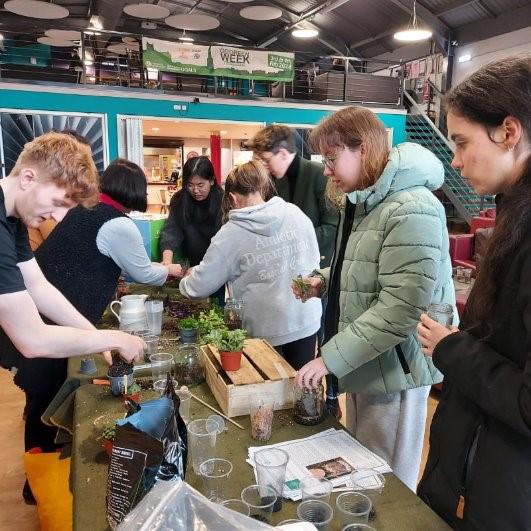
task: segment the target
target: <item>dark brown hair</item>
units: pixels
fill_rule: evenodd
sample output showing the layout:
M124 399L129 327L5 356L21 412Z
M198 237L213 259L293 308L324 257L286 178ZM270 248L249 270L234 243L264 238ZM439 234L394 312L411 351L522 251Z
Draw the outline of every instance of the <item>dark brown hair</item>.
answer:
M222 202L223 218L225 222L228 218L228 213L233 208L230 200L229 193L237 193L244 196L248 196L249 194L258 192L266 202L277 194L268 171L260 161L253 160L232 169L225 181L225 191Z
M511 115L521 122L524 133L524 137L515 148L516 154L531 138L531 55L504 59L486 65L453 89L446 99L446 105L449 111L470 121L484 126L493 142L492 130L503 124L504 119ZM483 324L486 336L492 331L492 311L498 296L505 271L531 225L531 157L528 156L522 173L515 185L504 193L493 234L478 273L472 296L467 307L467 321L471 329Z
M388 160L389 151L388 136L383 124L373 112L363 107L350 106L332 114L319 123L317 127L312 130L309 140L311 149L324 155L334 149L346 147L355 150L363 143L365 148L365 153L362 158L361 169L360 189L364 189L374 184L383 171Z
M269 152L276 154L280 149L284 148L290 153L295 153L296 151L292 130L287 126L275 124L264 128L259 131L248 144L249 148L253 150L254 153L260 154L265 152Z
M132 210L143 212L147 211L147 181L143 170L136 164L128 160L122 158L118 158L111 162L102 174L100 182L100 188L101 192L106 194L126 208Z

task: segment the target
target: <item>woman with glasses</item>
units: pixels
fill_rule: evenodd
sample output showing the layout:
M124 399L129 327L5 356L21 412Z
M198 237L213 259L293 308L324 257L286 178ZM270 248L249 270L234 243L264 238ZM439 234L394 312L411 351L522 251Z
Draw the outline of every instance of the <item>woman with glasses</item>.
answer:
M160 243L163 258L162 263L166 265L172 263L174 254L179 247L191 266L199 265L210 244L211 239L217 232L221 225L221 202L223 191L216 183L213 165L206 156L190 158L185 164L183 170L183 188L173 196L170 205L169 215L165 225L161 232Z
M298 373L296 381L299 386L316 386L325 375L332 374L339 378L339 390L347 393L346 419L348 428L360 442L387 461L395 473L411 490L415 490L420 463L430 386L442 379L429 357L423 356L414 330L421 313L433 302L455 303L445 211L431 190L439 189L444 179L443 165L431 152L416 144L404 143L390 149L385 127L372 111L359 107L347 107L328 117L313 130L311 140L313 147L323 155L331 198L342 201L341 217L332 267L315 271L306 281L308 288L304 294L294 286L294 294L303 300L328 295L322 356L306 364Z
M227 284L232 297L243 300L245 308L243 324L250 336L264 338L274 346L296 370L315 357L317 341L316 333L320 327L321 305L316 299L304 305L294 298L290 290L291 280L299 275L306 275L319 266L320 256L317 239L311 220L296 206L277 196L267 171L260 161L252 161L233 169L226 179L223 209L227 221L214 237L200 265L190 270L190 274L183 278L179 286L182 294L190 298L201 298Z

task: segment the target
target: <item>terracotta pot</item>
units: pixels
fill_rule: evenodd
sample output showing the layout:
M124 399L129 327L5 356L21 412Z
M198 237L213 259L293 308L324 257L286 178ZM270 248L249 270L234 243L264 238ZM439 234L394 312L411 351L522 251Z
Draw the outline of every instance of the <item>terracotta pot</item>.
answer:
M128 399L133 401L138 404L140 403L140 392L138 391L132 394L127 394L123 395L124 402Z
M221 362L222 368L226 371L236 371L240 369L241 365L241 361L242 351L236 352L220 352Z
M107 439L103 439L102 445L106 453L110 456L112 452L113 444L113 440Z

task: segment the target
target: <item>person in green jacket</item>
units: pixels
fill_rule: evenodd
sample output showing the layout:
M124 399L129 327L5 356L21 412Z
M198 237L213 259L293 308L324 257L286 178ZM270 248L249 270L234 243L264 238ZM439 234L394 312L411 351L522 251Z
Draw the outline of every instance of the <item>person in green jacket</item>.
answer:
M252 138L251 145L255 157L261 160L265 165L274 179L275 187L279 196L286 201L294 204L300 208L304 214L310 218L315 229L321 257L321 267L327 267L331 262L338 220L338 211L326 201L325 192L327 180L323 173L325 168L322 164L305 159L297 154L292 131L289 127L281 125L272 125L262 129Z
M347 107L328 117L312 132L311 143L324 157L329 184L339 190L344 203L332 266L315 272L305 279L309 291L303 295L294 285L293 292L301 299L328 294L328 304L325 319L325 342L322 348L322 356L306 364L298 373L296 381L299 386L315 386L328 373L338 376L340 391L347 392L346 425L361 443L387 461L395 473L411 490L415 490L420 463L430 386L443 380L430 358L421 352L415 329L420 316L431 303L451 303L457 316L449 250L449 242L444 209L432 192L443 184L444 176L443 165L431 152L417 144L405 143L389 149L385 127L372 111L360 107Z

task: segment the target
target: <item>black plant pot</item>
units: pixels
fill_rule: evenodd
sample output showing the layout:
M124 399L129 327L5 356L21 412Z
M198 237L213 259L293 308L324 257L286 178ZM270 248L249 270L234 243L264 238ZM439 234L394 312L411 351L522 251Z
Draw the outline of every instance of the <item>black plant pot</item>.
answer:
M195 343L197 342L198 334L198 330L196 329L180 329L180 334L181 342L186 344L189 343Z

